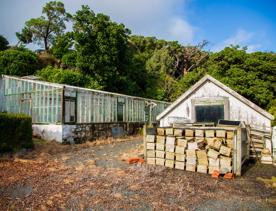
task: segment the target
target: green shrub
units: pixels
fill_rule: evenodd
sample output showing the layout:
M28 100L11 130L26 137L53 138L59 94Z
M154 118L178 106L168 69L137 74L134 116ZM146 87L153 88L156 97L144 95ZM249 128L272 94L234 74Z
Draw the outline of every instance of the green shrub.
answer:
M49 67L44 68L37 72L37 74L41 79L46 81L51 82L76 86L84 87L88 88L101 89L101 86L92 78L88 76L77 70L72 70L68 69L56 68L51 66L47 66Z
M0 52L0 74L12 75L21 76L32 75L38 68L39 67L37 55L31 51L23 48L18 48L16 49L10 49L3 51Z
M0 113L0 153L7 152L14 152L20 149L25 148L33 148L32 135L32 121L31 117L21 114L14 114Z

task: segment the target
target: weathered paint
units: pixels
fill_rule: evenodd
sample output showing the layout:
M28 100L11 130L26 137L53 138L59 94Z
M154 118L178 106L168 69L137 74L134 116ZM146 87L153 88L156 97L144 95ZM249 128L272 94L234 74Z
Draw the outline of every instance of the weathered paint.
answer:
M76 125L62 125L62 141L65 142L70 143L74 143L74 139L76 138L76 134L74 132L76 128Z
M155 123L156 119L156 116L164 110L169 103L150 99L108 92L65 85L25 79L4 75L0 85L4 82L4 85L1 89L0 98L1 102L0 109L12 113L23 113L32 116L33 123L38 124L54 124L65 123L69 124L88 123L101 123L124 122L146 122L148 118L149 103L156 105L151 108L150 120ZM123 112L118 115L118 111ZM118 119L119 115L123 119Z
M62 130L62 125L52 124L45 124L47 125L39 124L33 124L32 126L33 132L33 136L38 137L44 140L51 141L56 141L61 143L63 142L62 135L63 131Z
M0 78L0 112L3 112L4 110L4 79L3 81L1 75Z
M270 119L246 104L239 99L235 97L231 94L212 82L208 81L201 86L196 90L189 95L188 97L178 104L175 108L171 110L165 115L160 119L160 124L162 127L169 126L168 118L173 117L180 117L188 119L192 121L194 120L194 108L192 105L192 100L205 99L209 101L213 99L215 100L219 98L227 98L229 105L229 120L242 121L255 127L264 128L271 128L271 123Z
M272 132L272 147L273 157L276 162L276 126L274 126Z
M92 141L98 139L112 137L119 137L127 134L128 135L132 135L137 134L140 129L142 129L143 123L135 122L129 123L125 122L122 122L118 123L91 123L87 124L65 125L67 124L62 125L62 142L65 143L81 143L87 141Z

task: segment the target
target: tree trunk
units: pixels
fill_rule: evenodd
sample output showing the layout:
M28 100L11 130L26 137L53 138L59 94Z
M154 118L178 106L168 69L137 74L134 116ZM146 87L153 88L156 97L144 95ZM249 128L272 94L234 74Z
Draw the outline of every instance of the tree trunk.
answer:
M44 38L44 43L45 51L48 52L49 51L48 42L47 38L45 36Z

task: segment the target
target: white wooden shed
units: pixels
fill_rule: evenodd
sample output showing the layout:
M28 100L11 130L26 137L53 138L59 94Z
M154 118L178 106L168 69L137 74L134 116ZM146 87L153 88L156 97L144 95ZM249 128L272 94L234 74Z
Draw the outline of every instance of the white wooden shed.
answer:
M160 121L160 127L166 127L172 125L173 123L194 122L215 122L219 119L238 121L243 121L252 127L271 131L271 122L274 118L273 116L255 104L239 94L230 88L209 75L206 75L183 94L174 102L161 113L157 116L157 120Z

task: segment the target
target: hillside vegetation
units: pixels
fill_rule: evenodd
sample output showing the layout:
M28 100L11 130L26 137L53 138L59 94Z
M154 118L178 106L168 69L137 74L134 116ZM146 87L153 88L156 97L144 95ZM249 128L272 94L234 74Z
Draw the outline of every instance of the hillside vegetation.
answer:
M87 6L83 6L74 15L66 12L63 3L54 1L46 4L42 9L42 16L28 20L21 32L17 32L18 42L17 46L9 46L8 41L0 35L0 74L4 74L21 76L31 74L35 74L47 81L98 89L168 101L173 101L203 76L208 73L258 105L276 115L276 54L272 52L262 52L246 53L246 47L230 46L217 53L209 52L204 50L208 42L204 41L196 45L183 46L176 41L161 40L154 37L146 37L133 35L123 24L119 24L113 21L107 16L103 14L97 14ZM24 48L27 43L35 43L44 47L43 53L36 53ZM67 22L72 23L72 31L66 31Z

